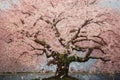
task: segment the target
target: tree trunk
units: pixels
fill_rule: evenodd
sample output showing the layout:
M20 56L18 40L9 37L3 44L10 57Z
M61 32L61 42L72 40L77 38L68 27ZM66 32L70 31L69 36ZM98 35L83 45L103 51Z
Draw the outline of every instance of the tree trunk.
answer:
M55 74L55 78L60 79L61 78L68 77L69 65L70 64L60 63L58 64L57 65L57 69Z

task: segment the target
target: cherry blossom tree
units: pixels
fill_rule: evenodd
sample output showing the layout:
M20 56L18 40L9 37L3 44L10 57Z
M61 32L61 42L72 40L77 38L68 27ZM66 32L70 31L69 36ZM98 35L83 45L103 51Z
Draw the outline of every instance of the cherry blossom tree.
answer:
M57 65L57 69L55 75L56 78L63 78L67 76L68 76L69 66L71 62L86 62L90 59L96 59L98 60L91 70L91 71L95 69L95 67L99 67L101 70L101 72L110 72L110 73L119 71L120 65L120 61L119 63L120 58L119 54L120 50L120 44L119 46L120 38L120 31L119 33L120 28L120 24L119 17L120 19L120 14L115 12L111 9L99 6L98 3L103 0L35 0L37 1L29 0L20 0L20 2L19 6L15 4L11 4L14 6L11 9L6 12L3 12L5 15L2 16L0 21L1 27L0 25L1 30L5 31L6 32L1 32L1 38L4 42L5 40L5 45L3 44L6 50L5 53L2 46L0 46L1 48L1 52L3 49L3 53L10 54L10 53L15 55L16 59L15 58L15 63L16 63L20 60L29 59L31 56L36 55L37 57L46 55L46 59L51 57L52 59L48 61L47 65L49 65L53 64ZM79 53L83 53L84 55L83 57L79 55ZM8 56L12 56L14 55L10 55ZM41 61L42 63L42 59L41 57ZM26 62L23 64L27 64Z

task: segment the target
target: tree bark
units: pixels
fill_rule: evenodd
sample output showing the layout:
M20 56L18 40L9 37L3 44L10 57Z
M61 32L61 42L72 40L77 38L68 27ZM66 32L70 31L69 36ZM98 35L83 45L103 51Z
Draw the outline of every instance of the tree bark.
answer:
M63 63L64 62L57 64L57 69L55 74L55 78L60 79L61 78L68 77L69 68L69 64Z

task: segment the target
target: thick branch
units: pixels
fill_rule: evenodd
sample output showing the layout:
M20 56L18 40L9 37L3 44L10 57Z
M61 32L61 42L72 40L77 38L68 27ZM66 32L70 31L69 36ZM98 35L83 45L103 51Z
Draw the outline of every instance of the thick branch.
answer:
M85 59L86 59L90 56L93 51L93 48L89 48L84 58Z
M87 47L80 47L76 45L75 44L72 48L72 50L80 51L84 52L86 50L84 49L89 49L90 47L89 46ZM91 47L91 48L95 50L99 50L104 54L106 54L102 48L101 46L95 46Z
M76 56L70 56L69 58L70 62L74 61L81 62L86 62L90 59L99 59L105 62L109 61L111 60L103 57L94 57L90 56L92 53L94 49L95 48L89 48L87 53L86 53L85 57L81 57L74 55Z
M97 40L89 39L77 39L79 40L75 40L71 43L74 44L78 42L87 41L91 41L100 45L104 45L103 44L102 42L95 41Z
M41 40L40 40L36 38L34 41L39 44L43 46L48 49L50 48L50 44L49 46L45 41Z
M49 48L51 48L50 45L49 45L44 41L42 41L36 38L34 41L44 47L43 53L45 53L47 57L51 57L52 55L47 52L51 52L50 53L53 51Z
M106 53L99 47L95 47L93 48L89 48L89 49L85 57L84 58L83 62L86 61L88 61L90 59L99 59L105 62L110 60L108 59L106 59L102 57L91 57L90 55L92 54L93 50L98 49L103 53Z
M82 62L86 62L89 57L91 54L93 50L93 48L89 48L85 56L86 57L80 57L76 55L68 57L73 59L69 60L72 62L73 61Z
M56 26L58 23L64 19L66 18L57 19L63 14L63 12L59 14L57 18L53 19L52 22L50 20L46 20L41 16L33 25L34 27L39 19L46 22L46 23L51 25L51 30L52 28L54 32L55 30L55 35L59 42L64 48L65 46L63 42L65 40L61 38L60 35L61 35L57 27Z
M72 41L78 38L82 28L83 28L89 24L90 24L93 19L88 19L90 20L85 20L85 22L80 26L82 27L78 28L77 33L76 31L75 35L71 38L72 39L67 42L67 47L69 44L70 43L74 42Z
M65 46L64 42L63 44L64 39L60 37L62 36L61 35L57 27L56 26L58 23L64 19L66 18L63 18L59 19L59 18L63 13L63 12L59 14L57 18L53 19L53 23L51 28L52 28L54 32L55 30L55 35L59 42L64 48Z
M42 41L36 38L34 41L39 44L43 46L44 48L43 53L45 53L48 59L50 57L56 58L57 55L58 57L58 52L51 50L51 46L49 45L44 41ZM50 54L49 55L49 53L50 53Z
M110 61L110 59L108 59L101 57L89 57L89 59L99 59L105 62Z

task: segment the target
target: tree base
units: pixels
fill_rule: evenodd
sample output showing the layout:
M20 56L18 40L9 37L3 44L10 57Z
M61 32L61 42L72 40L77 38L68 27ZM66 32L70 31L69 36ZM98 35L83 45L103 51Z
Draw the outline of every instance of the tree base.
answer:
M69 76L62 78L59 79L54 77L47 78L41 79L44 80L79 80L79 79ZM41 80L39 79L32 79L35 80Z

